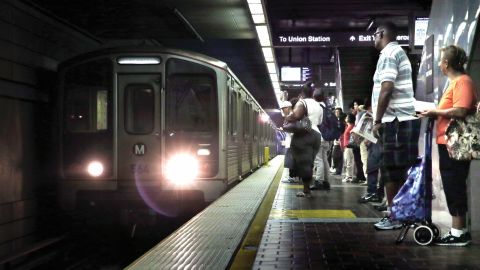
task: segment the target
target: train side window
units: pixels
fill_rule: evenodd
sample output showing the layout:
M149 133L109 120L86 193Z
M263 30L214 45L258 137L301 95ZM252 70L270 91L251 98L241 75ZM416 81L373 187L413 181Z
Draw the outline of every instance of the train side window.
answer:
M229 105L230 111L230 117L229 119L230 123L229 128L230 134L234 136L237 134L237 127L236 118L237 114L236 110L237 108L236 103L237 101L235 92L231 91L229 96L230 100L230 107Z
M253 111L253 122L252 120L253 128L252 132L253 134L253 138L256 139L257 137L257 130L256 123L257 115L256 111Z
M154 123L154 91L152 86L147 84L130 84L126 86L125 93L125 109L124 107L125 115L125 128L127 132L135 134L148 134L153 131Z
M248 109L248 105L245 101L243 104L243 110L242 114L243 118L244 138L248 137L249 135L250 130L249 128L250 118L250 114Z
M96 104L97 112L97 117L96 122L97 130L106 130L108 125L107 119L108 113L107 108L108 110L108 94L107 90L101 90L97 92Z
M110 60L102 59L80 65L69 69L65 74L63 89L64 93L64 121L65 127L68 132L87 132L91 133L108 131L111 127L110 123L112 118L111 106L109 106L111 98L112 65Z
M233 135L236 136L238 135L239 131L238 115L239 105L239 100L241 100L240 94L236 92L234 96L234 130Z

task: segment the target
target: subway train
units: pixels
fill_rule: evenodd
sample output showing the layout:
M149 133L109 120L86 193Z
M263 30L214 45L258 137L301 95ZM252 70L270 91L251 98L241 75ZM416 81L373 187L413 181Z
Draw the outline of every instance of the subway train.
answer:
M207 203L216 199L233 184L266 162L264 155L265 146L269 149L271 158L276 155L277 143L275 127L268 119L267 114L225 63L210 57L182 50L152 47L138 48L113 48L87 53L66 61L59 66L59 114L62 123L60 128L59 157L60 169L59 190L60 206L65 209L75 209L80 207L120 209L146 208L167 215L175 215L170 209L178 206L180 201L202 202Z

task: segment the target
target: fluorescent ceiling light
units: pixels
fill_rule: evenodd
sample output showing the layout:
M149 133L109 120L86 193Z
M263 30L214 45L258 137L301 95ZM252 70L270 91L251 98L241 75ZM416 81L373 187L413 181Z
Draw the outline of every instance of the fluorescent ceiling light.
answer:
M265 18L264 14L253 14L252 17L255 24L262 24L266 22L265 19Z
M274 82L278 82L278 77L276 73L271 73L273 74L270 74L271 81Z
M118 64L132 64L136 65L149 64L159 64L161 63L161 59L158 57L121 57L117 59Z
M271 47L263 47L262 50L264 57L266 62L270 62L274 61L273 55L273 51Z
M264 14L262 4L249 4L249 7L251 14Z
M256 28L257 34L259 38L261 46L263 47L267 47L271 46L270 36L266 25L257 25Z
M248 0L246 1L250 4L261 4L261 0Z
M267 63L267 66L269 73L277 73L276 67L275 63L271 62Z

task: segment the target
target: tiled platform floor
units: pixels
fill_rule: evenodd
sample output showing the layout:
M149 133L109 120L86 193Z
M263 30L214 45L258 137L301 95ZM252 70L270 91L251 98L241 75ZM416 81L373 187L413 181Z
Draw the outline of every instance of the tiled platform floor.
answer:
M298 198L294 195L301 190L299 184L281 184L277 193L276 198L259 247L253 269L450 269L480 269L480 246L458 247L420 246L415 243L410 233L403 243L396 245L395 240L400 231L376 231L373 227L373 223L383 215L367 204L360 204L356 201L365 191L367 187L354 184L341 184L339 176L332 180L332 188L331 192L321 191L314 191L313 198ZM341 210L335 211L300 212L284 210ZM341 216L349 210L354 214Z

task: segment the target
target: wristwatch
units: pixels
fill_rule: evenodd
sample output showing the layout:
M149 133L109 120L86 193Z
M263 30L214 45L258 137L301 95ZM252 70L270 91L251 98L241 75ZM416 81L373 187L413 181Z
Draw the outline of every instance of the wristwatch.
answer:
M375 126L376 124L380 124L383 122L380 120L375 120L374 122Z

